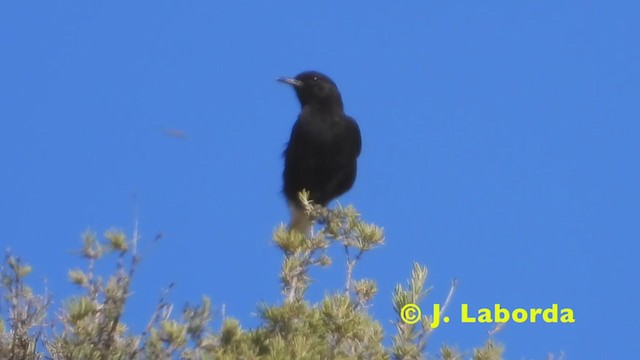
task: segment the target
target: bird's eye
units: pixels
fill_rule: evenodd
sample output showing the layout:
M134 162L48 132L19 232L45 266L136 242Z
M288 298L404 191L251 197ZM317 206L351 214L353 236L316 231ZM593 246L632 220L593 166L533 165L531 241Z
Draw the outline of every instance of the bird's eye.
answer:
M316 77L315 75L313 78L313 81L317 81L318 79L317 75Z

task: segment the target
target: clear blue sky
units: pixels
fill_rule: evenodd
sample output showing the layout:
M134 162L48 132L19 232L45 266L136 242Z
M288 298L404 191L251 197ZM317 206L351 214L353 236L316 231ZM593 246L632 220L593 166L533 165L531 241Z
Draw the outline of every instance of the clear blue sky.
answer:
M279 301L278 272L282 256L270 242L272 230L288 216L280 191L283 149L299 108L292 90L273 79L313 68L329 74L341 88L348 113L360 121L364 142L357 183L340 203L353 203L367 220L385 227L388 243L363 259L355 276L377 278L380 290L371 312L386 325L393 317L390 298L393 287L407 278L414 260L429 266L434 291L427 303L443 301L452 278L461 280L453 308L464 302L475 308L499 302L509 307L544 307L554 303L575 309L576 324L509 324L496 338L506 344L508 359L543 359L547 353L565 351L570 359L624 358L637 343L639 206L640 54L639 4L631 1L552 1L410 1L381 4L369 1L281 2L144 1L140 2L3 2L0 6L0 242L35 266L34 285L46 277L57 301L76 292L66 281L66 271L81 264L70 252L80 246L80 234L89 227L101 233L112 226L132 231L133 194L137 194L141 228L147 244L160 230L166 237L149 251L136 278L127 320L142 328L164 285L177 282L171 299L179 305L208 294L247 327L256 326L255 304ZM431 352L444 341L465 348L483 343L490 326L454 322L435 331ZM310 293L311 300L343 285L343 265L313 273L320 278ZM163 129L178 129L188 135L183 140L164 135Z

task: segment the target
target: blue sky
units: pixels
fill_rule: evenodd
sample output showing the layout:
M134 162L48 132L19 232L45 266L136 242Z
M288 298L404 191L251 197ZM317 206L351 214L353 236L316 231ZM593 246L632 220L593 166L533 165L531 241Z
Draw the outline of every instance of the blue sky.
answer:
M272 230L288 217L280 191L283 149L299 108L292 90L274 80L312 68L329 74L341 88L347 112L359 121L364 141L357 182L340 203L356 205L365 219L386 228L387 245L365 256L354 276L377 278L380 290L371 312L386 325L393 317L390 298L394 285L407 279L413 260L428 265L433 292L425 304L444 300L451 278L460 279L453 316L462 302L476 308L499 303L509 307L545 307L555 303L575 309L575 324L509 324L496 338L507 345L506 359L543 359L548 352L566 352L568 360L624 357L637 336L637 250L640 194L639 143L640 96L638 3L628 1L553 1L423 1L387 2L187 2L3 2L0 6L0 161L0 243L35 266L33 283L47 279L57 301L76 292L66 281L67 269L82 265L71 252L80 246L80 234L89 227L100 233L113 226L131 231L136 193L141 231L147 244L160 231L164 240L150 247L137 275L126 320L142 328L164 285L177 283L170 299L179 305L207 294L247 327L257 326L256 303L280 300L278 278L281 255L270 242ZM453 322L435 331L431 351L444 341L465 349L482 344L491 326ZM314 272L318 278L309 295L312 300L343 285L343 262L337 250L334 268ZM163 134L164 129L177 129L188 135L183 140Z

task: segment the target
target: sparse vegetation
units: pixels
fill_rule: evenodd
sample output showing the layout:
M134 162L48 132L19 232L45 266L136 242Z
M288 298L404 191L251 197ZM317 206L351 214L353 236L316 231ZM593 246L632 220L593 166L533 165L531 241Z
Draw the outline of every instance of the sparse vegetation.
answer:
M80 289L79 294L63 301L60 309L51 309L51 297L47 294L34 294L26 280L32 268L10 252L5 257L2 269L3 320L0 324L0 359L78 359L97 360L116 359L422 359L426 358L487 360L501 358L502 348L490 340L480 347L462 353L445 345L431 354L426 353L430 332L430 319L425 316L416 324L408 325L400 320L399 311L406 303L419 303L426 295L427 269L419 264L413 264L413 272L407 286L396 286L392 305L398 314L391 346L384 346L385 335L380 321L372 318L367 307L378 291L374 279L356 279L354 270L365 254L385 242L383 230L377 226L365 223L353 207L329 210L314 206L305 200L308 212L320 223L320 230L308 237L280 226L274 232L274 243L285 254L280 274L283 298L282 303L259 306L260 326L254 329L243 329L238 320L231 317L219 317L208 298L201 299L200 304L186 306L178 317L164 292L155 309L150 309L151 317L143 333L134 335L120 318L127 303L136 269L142 259L136 253L137 233L129 238L119 230L108 230L101 241L94 233L85 233L80 256L87 260L87 268L69 270L69 280ZM338 289L318 303L311 303L304 299L310 283L309 270L314 266L329 267L333 261L325 251L331 246L341 246L345 250L347 265L344 289ZM106 276L96 273L94 264L109 254L118 254L115 272Z

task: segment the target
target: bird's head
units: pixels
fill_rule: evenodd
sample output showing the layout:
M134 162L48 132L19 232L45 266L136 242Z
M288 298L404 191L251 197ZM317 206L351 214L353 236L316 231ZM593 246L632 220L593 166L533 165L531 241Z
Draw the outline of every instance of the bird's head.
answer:
M324 107L334 108L342 110L342 101L340 93L336 85L328 76L316 71L308 71L298 74L293 78L285 77L281 77L276 80L291 85L295 90L302 107L309 105L316 105Z

